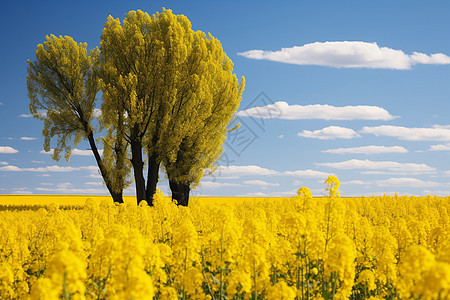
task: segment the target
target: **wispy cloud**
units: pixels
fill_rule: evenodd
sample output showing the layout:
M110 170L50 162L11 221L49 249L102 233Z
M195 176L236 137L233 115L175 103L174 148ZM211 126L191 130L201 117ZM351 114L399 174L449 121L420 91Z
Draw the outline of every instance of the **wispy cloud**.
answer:
M382 180L363 181L359 180L355 180L347 182L342 183L342 185L349 184L354 184L370 186L393 187L398 187L398 186L402 187L423 188L429 188L439 186L443 184L437 182L431 181L426 181L414 178L406 177L393 177L395 178L390 178Z
M333 174L314 170L313 170L298 170L294 171L286 171L281 174L286 175L297 177L318 178L326 178L330 175L332 175ZM301 184L301 182L297 182L295 183Z
M203 189L208 189L226 187L234 187L239 186L242 184L234 183L226 183L220 182L206 181L200 183L200 187Z
M11 154L18 153L19 151L11 147L7 146L0 146L0 153L5 154Z
M99 174L92 173L94 174L90 174L86 177L93 178L104 178Z
M373 154L396 153L406 153L409 151L408 150L401 146L393 146L389 147L385 146L380 146L370 145L372 146L367 146L347 148L339 148L320 151L325 153L344 154L366 154L368 155Z
M10 192L13 194L32 194L34 193L27 188L15 188Z
M299 137L319 139L325 140L340 139L350 139L362 137L352 129L338 126L330 126L322 129L313 131L305 130L297 134Z
M34 116L31 114L20 114L19 117L26 118L30 118ZM37 114L44 117L46 116L46 112L40 112Z
M450 143L448 143L446 144L434 145L430 146L429 150L432 151L450 151Z
M101 186L103 185L103 182L85 182L86 185Z
M309 119L336 120L383 120L385 121L393 119L397 117L391 115L388 111L380 107L376 106L359 105L357 106L346 106L338 107L325 104L303 105L291 105L283 101L279 101L274 103L259 107L255 107L240 111L237 115L244 117L251 117L267 119L277 118L290 120ZM272 113L275 111L282 112L277 114Z
M72 150L72 155L85 156L91 156L93 155L92 150L88 149L84 150L75 148L75 149ZM43 154L50 154L52 155L54 151L54 149L50 149L50 151L41 150L40 153ZM103 153L103 149L99 149L99 154L102 155Z
M84 150L78 149L74 149L73 148L72 155L87 156L93 156L92 150L88 149ZM101 156L103 153L103 149L99 149L98 151Z
M271 187L280 186L280 184L278 183L273 183L261 180L247 180L242 182L244 183L242 184L250 185L254 185L264 187Z
M36 191L45 192L50 192L54 193L55 192L61 194L74 194L78 195L83 194L81 195L96 194L107 195L108 193L107 189L106 188L102 189L100 188L96 189L92 188L85 189L85 188L80 189L78 188L67 188L63 187L57 188L47 188L41 187L43 188L35 188Z
M30 114L20 114L19 117L26 118L30 118L33 116Z
M388 179L375 181L375 184L379 186L389 186L393 187L402 186L414 187L427 188L433 187L441 185L440 183L431 181L426 181L414 178L390 178Z
M273 192L266 192L268 193L260 192L250 192L245 194L239 195L237 196L240 197L294 197L297 193L297 191L295 190L290 190L292 191Z
M352 159L346 161L330 163L315 163L320 166L321 166L347 170L357 169L374 170L383 170L383 169L396 172L413 172L432 173L436 172L436 169L425 164L411 163L402 163L391 161L376 161L364 160Z
M0 165L8 165L8 163L3 161L0 161Z
M33 137L21 137L20 140L30 141L34 140L36 140L39 138Z
M380 126L372 127L363 127L359 132L363 134L373 134L376 136L386 136L393 137L397 138L401 140L418 141L450 141L450 129L440 126L434 126L430 128L411 128L399 126L385 125Z
M24 172L70 172L75 171L86 170L93 171L99 169L95 166L77 167L63 167L55 165L43 167L29 168L23 168L12 165L6 165L8 166L0 167L0 171Z
M450 57L442 53L428 54L413 52L410 56L401 50L397 50L386 47L380 47L375 43L371 43L360 41L335 41L333 42L317 42L289 48L283 48L277 51L252 50L239 53L237 54L248 58L262 60L266 60L299 65L314 65L341 68L361 68L384 69L408 70L417 64L431 64L435 65L450 64Z
M242 176L257 175L276 175L280 173L277 171L261 167L254 165L248 165L246 166L219 166L215 172L212 174L215 176L225 177L238 178Z

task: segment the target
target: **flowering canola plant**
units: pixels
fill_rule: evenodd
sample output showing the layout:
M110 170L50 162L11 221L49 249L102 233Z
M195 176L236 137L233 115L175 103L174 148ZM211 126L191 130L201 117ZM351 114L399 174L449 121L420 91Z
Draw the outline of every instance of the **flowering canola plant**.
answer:
M338 191L340 181L331 175L326 182L330 193L329 197L313 198L306 186L299 189L297 196L290 198L263 198L250 201L216 203L197 201L189 207L179 207L160 193L155 194L153 208L143 203L138 206L130 204L115 205L109 200L96 201L90 198L80 209L60 209L54 204L38 210L15 210L13 206L0 212L0 299L450 299L450 197L401 197L397 196L341 198Z

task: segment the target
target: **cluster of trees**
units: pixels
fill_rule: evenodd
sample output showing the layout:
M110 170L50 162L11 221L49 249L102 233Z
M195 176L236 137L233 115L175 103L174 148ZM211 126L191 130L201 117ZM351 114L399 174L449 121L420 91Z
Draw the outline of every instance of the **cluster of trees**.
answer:
M222 153L228 125L238 108L244 88L244 77L239 81L233 71L233 64L224 51L219 41L210 34L192 30L190 21L184 15L174 15L170 9L150 16L143 11L129 11L121 24L120 20L109 16L102 32L100 46L93 49L88 53L86 43L78 43L68 36L47 36L44 44L38 44L35 61L28 61L27 86L32 116L44 122L44 149L49 152L51 139L57 139L52 158L59 161L62 152L69 161L73 146L84 139L88 141L105 184L115 202L123 202L123 190L131 184L130 178L134 177L137 201L145 200L151 205L159 178L160 169L164 169L174 198L181 205L188 205L189 190L198 185L205 169L211 169ZM101 92L102 98L100 111L95 109L97 96ZM99 153L97 143L103 143L103 153ZM100 139L95 138L96 132L105 135ZM144 173L145 167L147 171L146 180Z

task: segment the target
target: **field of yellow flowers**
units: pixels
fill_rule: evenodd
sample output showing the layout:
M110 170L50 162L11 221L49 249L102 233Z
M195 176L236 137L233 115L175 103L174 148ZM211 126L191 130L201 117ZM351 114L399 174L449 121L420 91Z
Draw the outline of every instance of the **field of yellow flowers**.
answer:
M155 194L155 206L124 204L119 206L106 199L99 201L88 199L83 206L61 209L53 204L37 210L16 210L12 207L0 212L0 299L153 299L210 299L450 299L450 197L378 197L340 198L337 189L340 183L331 175L328 181L330 197L313 198L307 188L300 188L297 197L259 199L214 203L210 201L196 201L189 207L179 207L160 194Z

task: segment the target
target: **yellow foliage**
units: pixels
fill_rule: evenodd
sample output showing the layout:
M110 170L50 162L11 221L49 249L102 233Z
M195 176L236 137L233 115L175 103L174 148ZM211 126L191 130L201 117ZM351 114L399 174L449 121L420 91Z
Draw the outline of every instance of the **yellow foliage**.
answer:
M304 187L299 195L289 198L195 198L190 207L179 207L160 193L154 195L154 206L130 204L114 205L111 200L91 197L83 204L60 210L56 204L35 210L14 209L14 205L0 212L0 298L49 299L150 299L153 295L158 299L219 299L224 297L239 299L292 299L296 298L325 299L379 299L390 298L415 299L445 299L450 297L450 265L448 260L450 223L445 221L450 207L450 198L428 197L382 197L340 198L333 196L320 198L310 197Z

